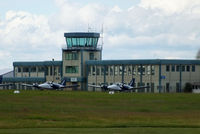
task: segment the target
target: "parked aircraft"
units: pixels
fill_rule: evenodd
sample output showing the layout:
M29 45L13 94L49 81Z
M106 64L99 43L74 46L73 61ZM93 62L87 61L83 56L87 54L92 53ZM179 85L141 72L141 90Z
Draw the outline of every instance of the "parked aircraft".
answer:
M34 87L39 89L43 89L58 90L62 90L64 88L71 88L80 86L78 85L73 85L67 86L65 85L66 81L67 80L63 80L61 83L49 82L47 82L40 84L35 83L31 85L29 84L21 84L24 86L30 87Z
M89 87L101 88L103 90L108 91L106 90L111 91L121 91L119 92L128 91L132 91L136 89L140 89L149 88L149 86L146 86L134 87L135 85L135 78L132 78L132 79L129 84L120 83L116 83L109 85L103 85L105 84L101 85L94 85L88 84Z

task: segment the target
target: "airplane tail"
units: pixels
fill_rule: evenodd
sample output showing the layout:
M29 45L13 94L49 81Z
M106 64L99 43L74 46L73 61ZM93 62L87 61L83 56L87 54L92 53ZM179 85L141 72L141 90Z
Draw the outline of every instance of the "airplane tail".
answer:
M62 80L61 85L66 85L66 80L64 80L66 79Z
M132 79L129 84L130 86L134 87L135 85L135 78L132 78Z

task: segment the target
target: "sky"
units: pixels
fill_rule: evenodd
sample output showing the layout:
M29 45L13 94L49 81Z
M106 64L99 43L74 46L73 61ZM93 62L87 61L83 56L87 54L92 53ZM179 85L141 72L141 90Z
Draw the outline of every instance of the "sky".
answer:
M54 59L57 60L61 60L62 56L62 49L66 44L64 36L64 32L87 32L87 31L103 33L103 38L100 38L99 45L103 45L103 59L186 59L195 59L197 53L200 48L200 24L200 0L117 0L4 0L0 0L0 73L13 69L12 63L15 61L45 61Z

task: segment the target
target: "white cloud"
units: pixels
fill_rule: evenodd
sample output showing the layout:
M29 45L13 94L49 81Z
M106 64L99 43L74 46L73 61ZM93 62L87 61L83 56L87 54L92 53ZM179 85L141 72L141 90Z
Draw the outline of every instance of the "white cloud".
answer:
M90 3L83 5L67 0L56 0L55 2L59 10L50 16L41 15L37 15L22 11L8 11L4 20L0 20L0 51L1 49L0 59L5 62L0 67L1 68L6 65L12 66L12 61L29 60L49 60L53 58L61 60L61 46L66 43L63 36L64 32L75 32L88 31L88 26L92 27L92 31L100 32L102 24L104 24L104 44L103 57L107 59L112 59L155 58L194 58L199 47L200 37L200 0L143 0L137 5L130 5L130 8L121 10L120 5L114 5L110 8L100 4L94 3ZM9 57L5 60L1 57Z
M176 13L194 13L196 12L197 14L200 8L200 1L198 0L141 0L140 6L146 9L157 9L162 11L168 15Z

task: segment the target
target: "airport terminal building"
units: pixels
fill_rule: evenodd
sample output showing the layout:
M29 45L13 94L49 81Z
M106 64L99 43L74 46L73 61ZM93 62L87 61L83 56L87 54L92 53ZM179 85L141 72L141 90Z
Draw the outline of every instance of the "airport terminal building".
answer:
M82 33L65 33L64 36L66 40L66 47L62 49L62 61L47 61L25 62L13 62L13 71L0 76L0 83L13 83L13 87L5 86L0 88L3 89L31 89L33 88L23 86L20 84L25 83L29 84L36 83L42 83L48 81L61 82L62 80L66 80L68 85L80 85L80 86L69 90L99 91L101 91L101 89L90 87L88 87L88 84L92 84L96 85L103 84L110 84L118 82L129 83L132 78L135 78L135 83L136 87L141 86L149 86L149 88L144 89L136 90L136 92L150 92L154 93L171 92L183 92L186 83L191 83L193 86L193 88L200 88L200 60L175 60L157 59L135 60L102 60L102 46L98 43L100 35L99 33L90 33L92 32Z

